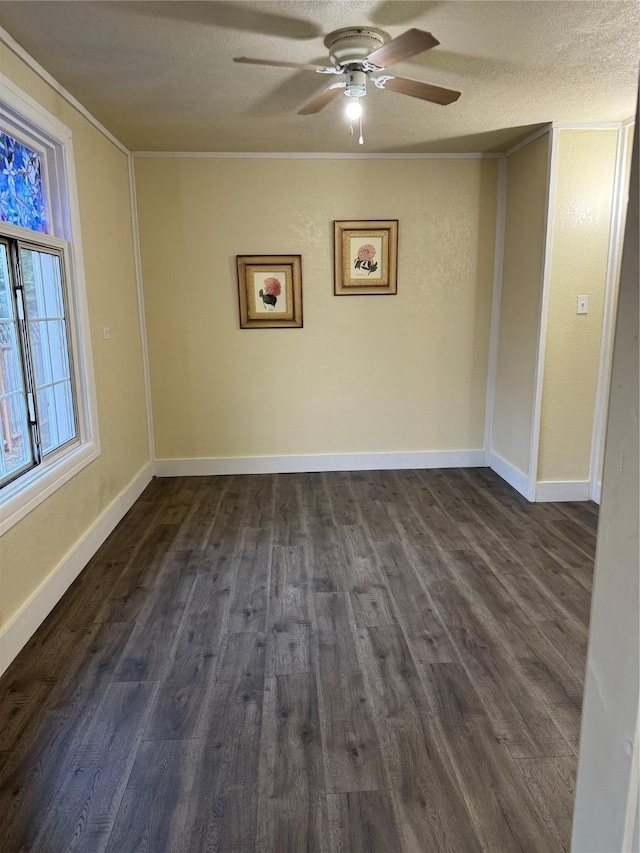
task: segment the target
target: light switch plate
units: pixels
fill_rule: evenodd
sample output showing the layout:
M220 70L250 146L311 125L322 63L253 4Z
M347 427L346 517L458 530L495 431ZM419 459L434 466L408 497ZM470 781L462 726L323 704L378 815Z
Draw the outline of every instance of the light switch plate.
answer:
M576 314L588 314L588 295L581 295L577 297L577 305Z

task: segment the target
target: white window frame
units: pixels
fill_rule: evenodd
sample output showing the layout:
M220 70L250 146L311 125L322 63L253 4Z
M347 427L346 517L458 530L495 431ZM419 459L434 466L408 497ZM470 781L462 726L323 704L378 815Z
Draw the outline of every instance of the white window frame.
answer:
M7 236L62 250L65 265L69 339L74 383L78 433L76 440L45 457L43 461L0 489L0 536L100 455L98 416L81 236L80 217L74 161L72 134L69 128L6 77L0 73L0 124L5 131L21 140L42 154L43 174L52 234L47 235L0 222L0 230Z

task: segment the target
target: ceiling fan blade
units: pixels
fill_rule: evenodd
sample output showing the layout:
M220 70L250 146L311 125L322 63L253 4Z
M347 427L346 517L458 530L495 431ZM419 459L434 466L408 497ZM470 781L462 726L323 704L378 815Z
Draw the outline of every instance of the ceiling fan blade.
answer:
M328 69L324 66L315 65L273 60L259 59L255 59L244 57L235 57L233 61L239 63L279 67L290 68L312 71L320 73L328 73L334 69Z
M439 41L430 33L416 28L412 28L373 51L367 58L369 62L381 68L385 68L439 45Z
M343 94L345 85L342 81L331 85L298 111L298 115L306 115L318 113L320 111L337 97L338 95Z
M460 92L413 80L401 77L389 77L384 82L383 89L393 91L413 97L442 105L447 105L458 100L461 94Z
M222 2L185 3L178 0L166 0L161 4L143 4L130 9L132 13L157 18L162 17L179 23L221 28L295 40L308 40L322 36L322 28L311 21L301 18L248 8L249 4L240 0Z

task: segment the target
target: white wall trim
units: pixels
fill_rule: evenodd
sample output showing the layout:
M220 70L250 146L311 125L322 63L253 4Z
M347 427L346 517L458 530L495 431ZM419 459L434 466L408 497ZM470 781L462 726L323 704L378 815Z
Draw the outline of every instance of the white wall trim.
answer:
M19 44L4 28L0 27L0 40L41 78L59 94L113 144L121 151L128 156L129 150L105 127L64 87Z
M494 270L490 335L485 411L485 424L484 441L485 465L489 467L491 451L498 356L503 270L507 191L507 157L501 157L498 166L497 204L496 217L496 229L494 255Z
M635 116L630 116L622 121L620 125L624 128L627 128L631 126L636 124L636 120Z
M513 146L505 152L504 156L508 157L535 141L550 131L552 127L552 123L547 123L537 130Z
M155 472L155 448L154 429L147 336L140 243L135 175L133 158L129 153L128 158L128 168L134 260L139 319L140 340L143 365L149 456Z
M489 467L517 491L526 498L529 499L528 488L528 476L508 462L498 454L492 451L490 455L490 462Z
M72 353L77 360L78 390L77 399L80 411L81 435L83 442L92 441L99 450L100 446L99 414L93 355L91 320L89 312L82 232L82 219L80 211L73 143L71 138L63 147L64 167L66 182L67 215L66 236L69 241L68 251L71 261L71 268L69 272L70 294L70 308L73 308L75 332L72 338Z
M590 483L587 479L583 481L537 481L536 487L535 502L565 502L569 501L573 502L588 501L590 497Z
M372 470L395 470L421 468L484 467L484 450L471 450L360 453L275 456L237 457L186 459L156 459L156 473L158 477L231 475L236 474L288 473Z
M614 130L618 129L622 126L622 122L618 121L608 122L560 122L554 121L552 123L552 127L560 130L564 129L573 130Z
M480 152L464 153L351 153L329 152L213 152L133 151L132 155L136 158L175 158L198 159L353 159L357 160L368 159L412 160L431 159L498 159L504 155L497 153L484 153Z
M142 493L152 478L152 466L147 464L112 502L73 547L0 631L0 675L2 674L46 618L66 591L108 536Z
M537 340L538 344L536 371L534 379L534 404L532 418L529 470L528 500L535 501L538 466L542 403L549 304L554 212L558 148L558 129L552 126L549 136L549 152L545 211L545 234L543 252L542 282Z
M22 89L3 73L0 73L0 98L5 102L17 113L19 117L33 124L38 131L48 134L59 143L63 144L72 138L72 132L68 126L35 99Z
M591 499L595 500L596 487L602 476L601 466L602 460L602 439L606 426L615 322L618 292L618 283L616 275L622 249L626 202L625 171L628 148L628 124L618 130L613 192L606 272L596 397L592 434L590 462Z
M589 123L571 122L551 122L540 128L505 152L505 156L510 156L522 148L539 138L552 129L597 130L607 130L618 129L630 123L635 123L635 118L632 117L621 122L593 122Z

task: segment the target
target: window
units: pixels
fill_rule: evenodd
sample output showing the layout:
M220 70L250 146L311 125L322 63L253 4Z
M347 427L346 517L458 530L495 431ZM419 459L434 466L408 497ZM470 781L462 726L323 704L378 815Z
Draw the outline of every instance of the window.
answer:
M0 239L0 486L6 483L43 460L48 455L76 438L77 434L65 305L62 256L59 251L15 240Z
M0 156L2 167L0 178L0 220L41 233L48 233L48 221L43 181L41 157L39 153L6 133L0 132Z
M87 313L71 133L63 124L0 74L0 535L99 454L96 409Z

